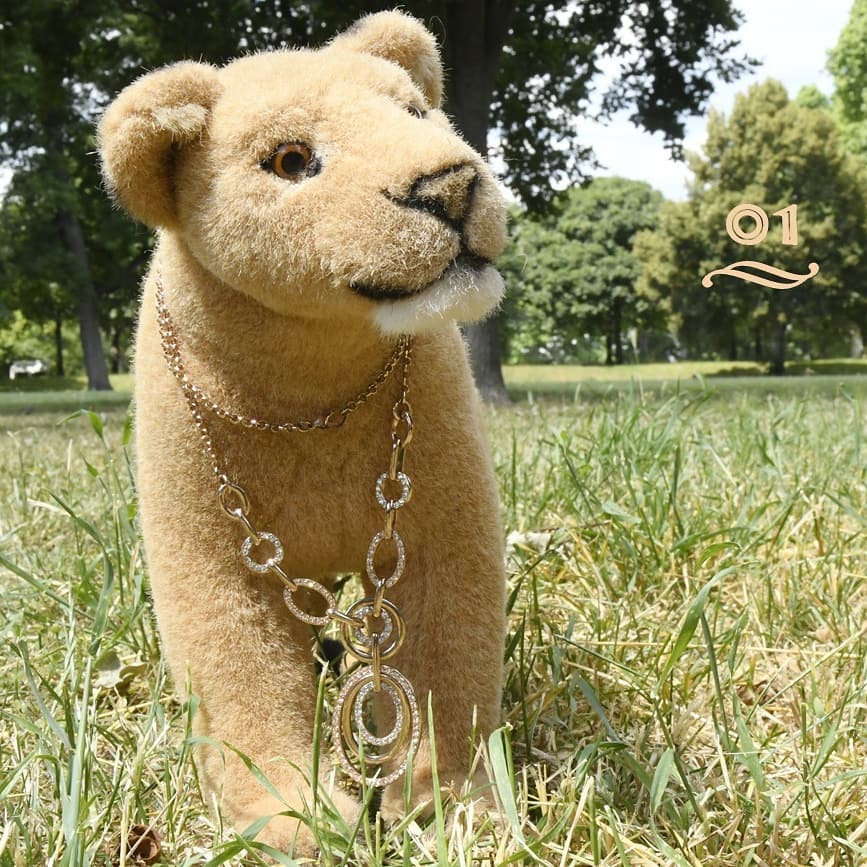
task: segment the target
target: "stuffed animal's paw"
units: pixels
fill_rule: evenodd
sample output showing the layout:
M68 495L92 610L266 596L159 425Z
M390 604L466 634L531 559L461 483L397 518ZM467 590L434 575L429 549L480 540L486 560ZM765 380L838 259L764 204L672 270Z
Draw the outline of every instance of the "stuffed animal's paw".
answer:
M261 831L256 835L255 840L266 844L282 852L290 854L294 857L315 859L318 855L318 846L315 834L309 823L292 815L286 815L290 812L308 815L310 811L309 804L305 807L289 807L269 796L248 807L234 822L236 829L247 827L263 817L271 814L272 817ZM335 791L328 794L329 801L349 825L355 824L361 811L361 805L353 798L340 791Z
M420 808L420 819L426 819L433 815L433 779L429 769L417 769L413 775L411 796L407 804L403 780L388 787L384 793L380 809L384 819L389 823L397 820L410 812ZM482 769L470 780L464 771L449 772L441 770L438 775L439 781L440 797L444 800L467 800L493 807L494 800L491 794L491 784L486 773Z

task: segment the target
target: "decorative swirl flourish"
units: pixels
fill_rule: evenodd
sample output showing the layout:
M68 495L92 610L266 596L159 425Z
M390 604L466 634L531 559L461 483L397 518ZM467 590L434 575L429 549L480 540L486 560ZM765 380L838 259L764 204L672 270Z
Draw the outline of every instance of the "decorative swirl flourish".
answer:
M808 274L799 274L787 271L755 261L747 260L733 263L723 268L714 270L705 275L702 280L702 286L710 289L715 275L728 275L774 289L790 289L798 286L815 276L820 270L818 263L812 262L808 264ZM742 270L744 268L752 268L777 278L776 281Z

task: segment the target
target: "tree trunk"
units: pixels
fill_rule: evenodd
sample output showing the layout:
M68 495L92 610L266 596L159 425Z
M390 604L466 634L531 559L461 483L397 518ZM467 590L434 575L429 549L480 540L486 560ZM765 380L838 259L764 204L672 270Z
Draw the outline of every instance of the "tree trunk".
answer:
M77 310L89 390L104 391L112 389L108 374L108 370L103 349L98 317L98 312L94 297L90 294L79 299Z
M502 375L500 328L499 316L494 316L482 323L463 327L463 333L469 348L469 356L475 384L483 400L490 403L507 403L511 401Z
M754 337L754 360L758 362L762 361L764 356L762 328L759 324L754 329L753 335Z
M489 109L493 91L495 74L507 32L512 4L498 0L462 0L446 4L444 53L447 70L447 109L465 138L481 155L486 156ZM510 400L502 375L499 313L481 323L465 326L463 332L468 343L474 379L484 400L505 403Z
M613 312L612 335L614 342L616 364L623 365L624 359L622 337L622 313L623 301L620 297L614 299L613 306Z
M787 331L787 324L784 319L775 323L774 336L774 343L770 369L771 374L777 376L782 376L785 372L785 338Z
M82 228L77 215L67 205L60 205L56 218L64 244L78 266L77 294L78 298L77 311L84 362L90 390L111 390L100 331L95 291ZM46 138L50 149L57 156L52 164L56 181L69 192L72 202L77 194L67 166L62 125L62 113L51 111L45 119Z
M864 343L861 329L857 326L853 326L850 331L850 357L854 359L859 359L863 357L864 353Z
M103 349L94 290L84 238L80 223L76 216L65 208L57 215L63 237L67 247L80 266L80 282L77 310L84 360L89 390L111 390L106 361Z
M736 326L733 319L729 321L728 336L728 360L732 361L736 361L738 357L737 332Z
M54 319L55 366L55 372L58 377L65 376L64 354L63 347L62 326L63 320L59 316Z
M112 332L112 360L111 364L113 373L118 374L126 372L126 360L122 344L123 330L121 324L122 320L119 318L115 323Z

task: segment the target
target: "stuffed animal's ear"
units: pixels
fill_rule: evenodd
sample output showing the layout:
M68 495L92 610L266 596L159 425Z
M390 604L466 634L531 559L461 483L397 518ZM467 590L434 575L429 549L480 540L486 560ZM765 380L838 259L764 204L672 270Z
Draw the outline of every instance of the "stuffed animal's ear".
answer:
M406 70L419 88L423 91L431 107L437 108L441 105L443 86L443 73L439 50L434 36L416 18L398 11L386 11L365 16L336 38L332 44L380 57L396 63Z
M129 213L151 227L172 225L176 218L174 171L174 150L197 139L205 129L210 111L219 95L220 89L216 68L202 63L183 62L149 73L127 87L106 110L99 125L98 142L104 176L111 191Z

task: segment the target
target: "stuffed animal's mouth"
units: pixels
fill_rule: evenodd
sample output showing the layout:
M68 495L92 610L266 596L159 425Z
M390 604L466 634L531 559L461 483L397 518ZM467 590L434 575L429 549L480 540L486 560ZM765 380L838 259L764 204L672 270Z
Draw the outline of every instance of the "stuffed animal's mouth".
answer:
M489 261L481 257L465 253L454 259L437 279L416 291L397 291L388 290L374 294L359 293L378 302L372 314L376 324L385 335L421 334L437 330L450 322L469 323L479 321L497 307L502 299L504 286L501 276ZM357 293L358 287L352 287Z
M462 252L448 264L441 274L434 280L418 289L394 288L363 284L352 282L348 285L354 293L374 301L396 301L419 295L427 291L444 279L451 271L480 271L486 266L490 266L491 262L483 257L467 252Z

